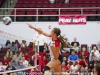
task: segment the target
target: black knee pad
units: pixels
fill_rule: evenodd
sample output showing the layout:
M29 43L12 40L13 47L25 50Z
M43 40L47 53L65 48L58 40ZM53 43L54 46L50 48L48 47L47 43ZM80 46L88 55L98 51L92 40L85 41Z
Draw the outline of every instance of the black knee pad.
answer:
M44 71L50 70L50 67L46 66L44 66Z

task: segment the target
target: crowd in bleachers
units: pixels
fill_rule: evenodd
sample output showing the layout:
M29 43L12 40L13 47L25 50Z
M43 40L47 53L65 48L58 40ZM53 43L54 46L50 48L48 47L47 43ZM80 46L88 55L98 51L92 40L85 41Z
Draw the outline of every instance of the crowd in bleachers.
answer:
M81 73L85 75L90 75L88 74L93 73L93 70L96 64L99 63L100 63L100 53L99 49L97 45L93 45L95 46L91 47L91 51L89 53L88 48L87 46L82 46L81 44L81 47L79 42L77 42L77 38L75 37L73 42L69 43L67 38L66 37L66 42L68 45L68 47L63 49L62 51L61 49L61 52L63 57L63 61L61 66L62 70L62 75L64 75L66 73L78 74ZM11 43L10 40L7 40L5 45L4 48L8 49L6 53L5 54L4 58L0 63L0 71L3 72L7 70L11 70L22 69L27 67L34 66L35 54L35 47L34 43L30 42L29 45L27 45L25 40L22 40L22 43L19 43L18 40L14 40L16 41ZM41 57L41 70L43 73L43 66L47 64L50 60L49 50L46 50L49 48L44 48L43 52L39 52L39 54ZM27 73L29 75L34 75L31 73L34 73L35 69L30 69L32 70L28 70ZM26 75L26 71L25 73L23 72L17 72L18 75ZM15 75L15 73L11 73L10 75ZM7 59L10 58L10 60ZM39 64L39 63L40 62L36 63ZM3 74L6 75L8 74Z

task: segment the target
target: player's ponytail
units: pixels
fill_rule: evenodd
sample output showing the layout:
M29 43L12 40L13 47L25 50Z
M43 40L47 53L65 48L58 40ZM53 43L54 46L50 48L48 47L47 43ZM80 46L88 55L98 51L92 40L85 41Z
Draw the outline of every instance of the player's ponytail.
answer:
M63 48L67 47L67 44L66 44L64 36L59 35L59 37L61 44L61 50L63 50Z

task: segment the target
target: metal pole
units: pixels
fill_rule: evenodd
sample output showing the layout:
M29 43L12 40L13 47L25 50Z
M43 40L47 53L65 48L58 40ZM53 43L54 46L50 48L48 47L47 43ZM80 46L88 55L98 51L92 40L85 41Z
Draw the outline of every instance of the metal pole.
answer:
M38 10L37 8L37 13L36 20L38 23Z
M16 22L16 9L14 9L14 22Z

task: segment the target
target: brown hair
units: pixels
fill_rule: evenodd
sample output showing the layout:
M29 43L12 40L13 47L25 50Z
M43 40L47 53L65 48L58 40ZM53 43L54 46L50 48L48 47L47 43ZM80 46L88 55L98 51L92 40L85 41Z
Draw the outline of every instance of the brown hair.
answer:
M95 67L98 74L99 75L100 75L100 63L97 63L96 67Z
M67 44L66 44L64 36L59 35L61 34L61 30L58 28L53 28L54 32L55 34L56 32L57 37L58 35L61 43L61 50L66 47L67 47Z

